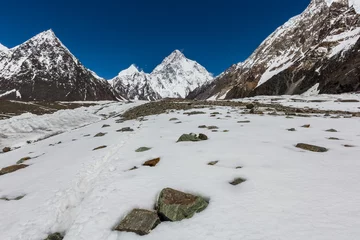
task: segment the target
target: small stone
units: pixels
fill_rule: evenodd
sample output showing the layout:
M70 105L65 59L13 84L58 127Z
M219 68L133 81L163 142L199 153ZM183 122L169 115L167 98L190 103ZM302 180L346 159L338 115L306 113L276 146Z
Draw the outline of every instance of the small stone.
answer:
M181 124L183 122L179 121L177 122L174 123L176 124Z
M144 166L154 167L160 162L160 158L156 158L145 162L143 165Z
M346 144L342 146L345 146L343 147L352 148L356 146L353 145Z
M326 152L329 150L326 148L317 146L308 144L300 143L296 145L296 147L304 150L315 152Z
M51 234L45 239L43 240L61 240L65 237L61 234L59 233L53 233L55 234Z
M4 153L12 151L11 150L11 148L9 147L4 147L3 150Z
M94 137L101 137L106 135L108 133L104 133L100 132L101 133L97 133Z
M144 152L149 150L152 148L145 147L141 147L137 149L136 148L135 152Z
M218 130L212 130L212 132L218 132Z
M236 169L240 169L244 167L241 166L237 166Z
M193 142L197 141L201 141L201 139L200 139L194 134L184 134L181 136L180 137L177 142L193 141Z
M173 118L169 119L169 121L177 121L179 119L177 118Z
M327 139L331 140L341 140L339 138L333 137L331 137Z
M143 235L149 234L157 225L161 223L161 222L156 212L151 211L142 209L134 209L125 217L115 229L116 231L131 232L135 233L142 236Z
M132 168L128 170L130 171L135 170L139 168L135 166Z
M224 134L225 133L229 132L229 130L223 130Z
M129 127L125 127L116 131L119 132L130 132L135 131L131 128Z
M325 115L323 116L327 117L331 116L330 113L325 113Z
M238 123L250 123L250 121L248 120L244 120L246 121L238 121Z
M103 149L107 147L106 145L102 145L104 146L100 146L93 149L93 151Z
M250 110L254 108L256 106L254 104L250 103L246 105L246 108Z
M82 137L88 137L92 135L89 134L87 134Z
M307 125L303 125L302 128L310 128L311 125L309 124L305 124Z
M199 139L205 141L203 140L208 140L208 137L204 134L200 133L198 137Z
M293 119L295 117L287 116L285 117L288 119Z
M218 129L220 129L216 126L208 126L207 129L211 130Z
M110 125L106 124L105 124L101 127L103 128L110 127Z
M230 181L230 184L235 186L240 184L246 181L246 179L242 178L238 178L234 179L231 183Z
M170 188L166 188L161 191L157 203L158 216L159 214L160 218L166 221L179 221L193 217L194 214L203 211L208 206L208 202L200 196L194 196L194 195L182 192Z
M23 157L25 158L21 158L18 162L17 160L17 164L20 164L24 162L25 161L27 161L31 159L31 157Z
M206 114L205 112L199 111L193 111L191 112L185 112L184 115L188 115L189 116L193 115Z
M14 165L7 167L1 169L0 172L0 176L3 175L14 172L21 169L28 167L29 166L24 164L20 164L18 165Z
M329 129L325 131L328 132L334 132L332 133L337 132L339 132L337 130L333 129Z
M20 196L13 198L4 197L0 198L0 200L9 201L16 201L20 200L25 197L25 195L21 195L23 196Z
M224 116L227 118L231 118L231 116L229 115Z
M207 126L205 125L201 125L197 128L207 128Z
M290 131L296 131L296 129L294 128L291 128L286 130Z
M219 115L221 113L217 112L213 112L213 113L210 114L212 115Z
M215 165L220 161L212 161L207 164L213 166Z

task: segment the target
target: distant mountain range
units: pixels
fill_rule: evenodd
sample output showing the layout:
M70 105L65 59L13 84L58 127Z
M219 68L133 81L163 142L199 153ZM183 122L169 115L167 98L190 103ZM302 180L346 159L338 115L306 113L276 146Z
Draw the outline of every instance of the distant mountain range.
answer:
M176 50L167 57L150 73L145 73L133 65L122 71L115 77L108 81L98 76L92 71L83 66L79 60L64 46L51 30L46 31L39 34L22 44L10 49L0 44L0 99L45 100L49 101L64 100L117 100L128 99L155 100L163 98L220 99L240 98L249 96L262 95L301 94L315 86L320 93L338 93L360 91L360 0L313 0L303 13L291 19L269 36L255 51L248 59L231 67L214 79L210 73L197 62L187 59L182 52Z

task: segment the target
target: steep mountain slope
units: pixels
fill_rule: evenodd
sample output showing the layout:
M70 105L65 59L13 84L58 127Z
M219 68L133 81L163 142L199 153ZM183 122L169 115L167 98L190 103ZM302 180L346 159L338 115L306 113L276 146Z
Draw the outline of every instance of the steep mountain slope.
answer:
M161 64L156 67L150 75L151 80L150 84L155 91L159 93L161 97L166 98L166 97L183 98L191 91L200 86L212 80L213 78L211 74L202 66L198 63L192 60L186 58L179 50L176 50L169 55L169 56L165 58Z
M154 91L150 85L150 76L142 71L140 72L135 65L131 65L129 68L122 71L116 77L109 81L112 86L116 92L123 96L125 96L129 99L146 100L156 100L162 98L158 93Z
M15 98L21 96L21 100L46 100L50 101L61 100L117 100L116 96L109 83L84 67L70 52L55 35L52 30L48 30L39 34L22 44L7 51L5 49L5 54L0 55L0 94L6 92L12 91L17 93L17 95L11 94L2 96L8 98Z
M291 19L269 36L246 61L232 66L210 84L206 84L189 94L189 98L205 99L210 97L217 98L235 98L258 95L301 94L318 83L320 93L340 93L360 90L360 56L359 52L360 44L359 40L360 34L360 16L357 11L360 11L360 0L312 0L307 9L301 14Z

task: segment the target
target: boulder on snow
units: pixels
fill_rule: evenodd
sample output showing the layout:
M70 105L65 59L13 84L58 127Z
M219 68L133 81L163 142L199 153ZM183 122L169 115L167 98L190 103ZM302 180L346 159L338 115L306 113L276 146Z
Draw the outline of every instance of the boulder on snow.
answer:
M212 161L207 164L211 166L212 166L216 165L219 161Z
M246 108L250 110L253 109L254 109L255 105L251 103L250 103L246 105Z
M93 151L103 149L107 147L106 145L102 145L104 146L100 146L93 149Z
M179 221L193 217L194 214L202 211L208 206L208 202L203 198L199 196L194 196L194 195L182 192L170 188L166 188L161 191L157 203L157 210L159 215L163 220L170 221Z
M208 126L207 129L212 130L219 129L217 126Z
M139 235L145 235L150 233L157 225L161 223L161 222L156 212L151 211L142 209L134 209L125 217L115 229L115 230L120 231L127 232L131 232L135 233Z
M24 195L19 196L14 198L5 197L1 197L0 200L9 201L16 201L20 200L26 196Z
M149 160L144 163L143 166L155 167L160 161L160 158L154 158L156 159Z
M131 128L129 127L125 127L116 131L119 132L130 132L135 131Z
M135 152L144 152L149 150L152 148L146 147L141 147L137 149L136 148Z
M11 151L11 148L9 147L4 147L2 151L5 153Z
M205 125L201 125L197 128L207 128L207 126Z
M199 139L203 141L206 140L208 140L208 137L204 134L200 133L198 136Z
M246 179L242 178L236 178L231 182L230 183L230 184L235 186L240 184L246 181Z
M97 133L94 137L101 137L106 135L108 133L104 133L100 132L101 133Z
M18 162L17 160L17 164L20 164L24 162L25 161L27 161L31 159L31 157L23 157L25 158L21 158Z
M197 135L192 133L188 134L184 134L181 136L180 137L177 142L181 142L190 141L194 142L199 141L206 140L208 139L206 135L205 134L201 134Z
M106 124L105 124L101 127L103 128L110 127L110 125Z
M305 124L307 125L303 125L302 128L310 128L311 125L309 124Z
M43 240L61 240L65 237L61 235L63 234L57 233L53 233L55 234L51 234L45 239Z
M177 118L173 118L169 119L169 121L177 121L179 119Z
M329 129L325 131L328 132L333 132L331 133L339 132L335 129Z
M14 165L3 168L0 171L0 176L3 175L14 172L21 169L28 167L29 166L24 164L20 164L18 165Z
M315 152L327 152L328 150L327 148L321 147L314 145L307 144L301 143L300 143L296 145L296 147L304 150Z

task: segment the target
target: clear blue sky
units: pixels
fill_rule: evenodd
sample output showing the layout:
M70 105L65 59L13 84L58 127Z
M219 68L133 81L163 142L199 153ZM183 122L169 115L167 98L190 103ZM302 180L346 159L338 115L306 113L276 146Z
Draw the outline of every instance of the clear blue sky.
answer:
M112 78L121 70L134 63L148 73L175 49L182 50L187 57L197 61L215 75L219 74L233 64L245 60L267 36L291 17L302 12L311 0L259 0L255 1L229 0L183 0L179 1L165 0L87 1L69 0L55 1L31 0L10 0L1 2L0 27L0 43L10 48L23 42L40 32L51 28L60 39L83 64L105 78Z

